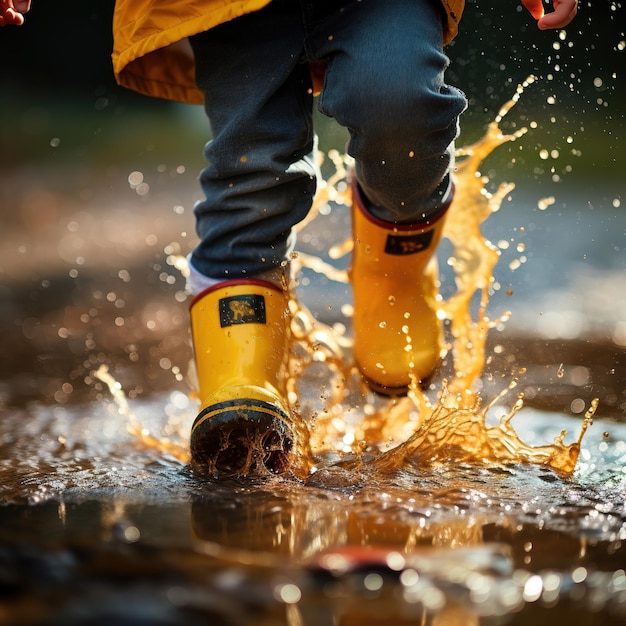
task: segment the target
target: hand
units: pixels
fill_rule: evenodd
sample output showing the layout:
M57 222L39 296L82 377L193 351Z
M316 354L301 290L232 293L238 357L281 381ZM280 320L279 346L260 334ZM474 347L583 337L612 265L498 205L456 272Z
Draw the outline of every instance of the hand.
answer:
M573 19L577 13L578 5L578 0L552 0L554 11L545 15L542 0L521 0L522 3L531 14L537 21L538 28L543 30L545 29L562 28L569 24Z
M31 0L0 0L0 26L11 25L22 25L24 22L23 14L28 12L30 10Z

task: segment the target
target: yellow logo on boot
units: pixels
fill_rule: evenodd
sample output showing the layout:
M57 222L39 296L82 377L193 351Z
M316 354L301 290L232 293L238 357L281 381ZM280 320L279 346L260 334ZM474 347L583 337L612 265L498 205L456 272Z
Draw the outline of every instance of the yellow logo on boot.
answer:
M429 248L433 239L434 229L429 230L421 233L408 235L388 235L385 246L385 253L392 255L408 255L420 252Z
M219 300L220 325L222 328L238 324L257 323L266 324L266 317L265 300L262 295L250 294L239 295L223 298Z

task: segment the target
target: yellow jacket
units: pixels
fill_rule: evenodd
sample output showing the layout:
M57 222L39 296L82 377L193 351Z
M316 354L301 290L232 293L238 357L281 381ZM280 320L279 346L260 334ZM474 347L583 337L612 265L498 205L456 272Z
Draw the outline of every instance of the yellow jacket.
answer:
M258 10L268 4L271 0L116 0L113 22L114 45L112 57L114 74L119 84L146 95L193 104L202 104L203 94L195 87L194 72L194 61L187 37L209 29L247 13ZM456 35L465 0L441 0L448 16L444 39L444 45Z

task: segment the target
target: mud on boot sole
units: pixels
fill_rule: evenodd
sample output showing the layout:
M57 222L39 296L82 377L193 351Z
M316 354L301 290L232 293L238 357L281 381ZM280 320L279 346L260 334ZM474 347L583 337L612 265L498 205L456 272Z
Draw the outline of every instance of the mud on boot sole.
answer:
M194 422L191 434L191 464L194 470L218 476L236 476L282 474L288 471L292 465L291 457L294 446L294 434L289 425L290 419L282 409L274 404L256 399L243 398L224 401L206 407L198 416Z

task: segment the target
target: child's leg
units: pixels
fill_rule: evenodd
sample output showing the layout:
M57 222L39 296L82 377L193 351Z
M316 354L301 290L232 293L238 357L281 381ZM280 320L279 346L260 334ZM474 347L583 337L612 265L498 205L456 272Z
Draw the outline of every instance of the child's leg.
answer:
M293 471L304 458L307 442L306 429L286 403L286 371L289 335L288 301L279 271L289 254L291 229L309 211L316 184L313 149L311 78L302 57L303 34L298 3L273 1L267 9L239 18L191 39L197 66L197 81L205 96L205 107L214 135L204 150L208 163L200 178L206 198L194 207L201 241L190 257L194 279L190 285L198 293L191 306L192 331L202 407L191 431L192 465L219 474L238 474Z
M436 313L436 273L431 261L442 232L445 212L454 193L450 178L453 156L453 143L458 133L458 117L467 105L463 94L443 81L448 61L442 51L443 13L439 0L354 0L319 25L307 43L313 56L330 59L320 99L320 109L347 127L351 133L347 151L355 158L356 180L353 184L353 228L354 250L351 268L354 309L353 329L355 362L373 388L388 394L404 393L412 381L425 381L437 365L443 346L442 325Z
M422 220L438 210L449 191L449 172L452 161L453 144L458 132L458 116L465 110L466 102L462 92L444 83L444 73L449 62L442 50L443 9L439 0L386 0L382 2L365 0L346 3L345 9L318 27L310 41L310 48L316 56L330 58L319 108L351 131L348 152L356 159L356 177L373 214L382 220L412 222Z
M194 208L200 242L191 257L191 263L201 274L219 279L237 278L256 275L277 267L287 258L292 242L290 236L292 226L303 219L310 208L316 185L316 171L312 155L313 145L311 80L307 64L303 62L303 35L298 2L273 2L265 9L236 19L191 39L197 65L197 82L205 95L205 109L211 125L213 138L206 146L205 153L208 165L201 175L201 184L206 198Z

